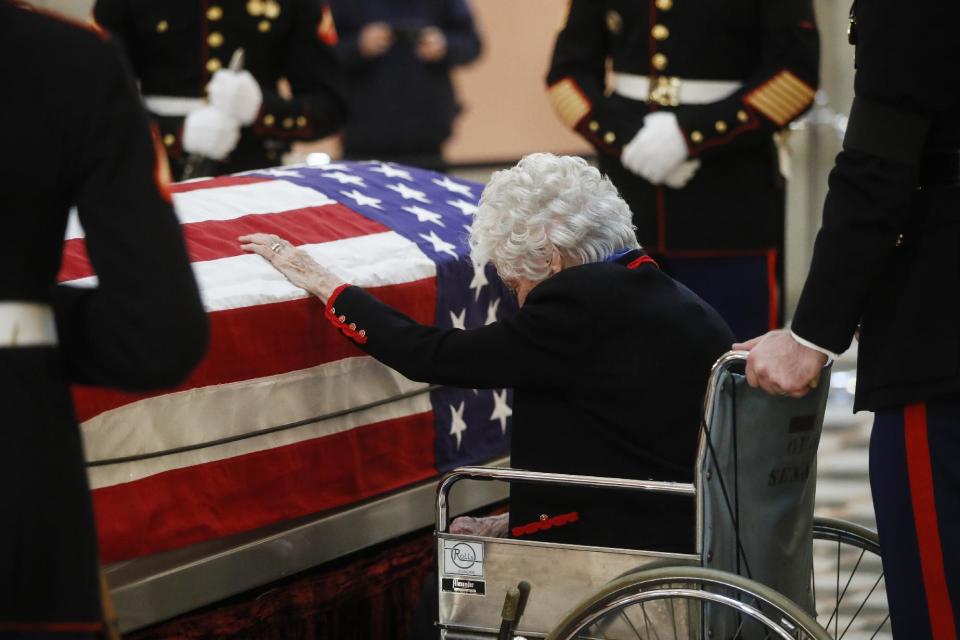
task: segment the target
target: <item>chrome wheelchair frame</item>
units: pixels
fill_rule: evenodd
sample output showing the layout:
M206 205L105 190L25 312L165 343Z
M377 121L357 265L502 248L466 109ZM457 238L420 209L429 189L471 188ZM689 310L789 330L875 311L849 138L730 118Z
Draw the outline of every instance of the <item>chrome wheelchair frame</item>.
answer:
M703 555L593 547L449 533L449 490L461 480L521 482L639 491L690 497L696 500L696 550L704 549L704 489L700 472L695 473L693 484L535 472L507 468L463 467L447 473L439 483L436 506L436 539L438 559L439 626L441 637L450 640L477 640L497 637L504 595L521 580L531 583L531 595L515 634L557 640L580 638L695 639L702 640L767 638L837 640L847 634L882 579L883 573L857 608L843 605L847 594L860 586L853 578L867 553L880 558L875 532L838 520L813 519L812 538L836 546L837 571L832 612L828 603L820 616L813 616L799 604L764 584L731 572L705 568ZM701 438L696 470L702 469L708 453L716 397L723 377L745 361L746 352L731 352L721 357L712 369L706 393L703 429L709 437ZM818 589L811 565L811 590L819 606L827 589ZM851 575L841 581L841 568L854 563ZM886 616L874 632L873 638L886 623ZM841 614L851 617L841 624Z

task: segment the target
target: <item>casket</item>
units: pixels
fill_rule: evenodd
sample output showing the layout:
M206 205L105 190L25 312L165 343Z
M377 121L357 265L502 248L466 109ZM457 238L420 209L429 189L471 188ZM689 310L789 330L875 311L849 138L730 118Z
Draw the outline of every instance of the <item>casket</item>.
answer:
M145 625L432 523L433 479L449 468L501 459L509 447L511 392L446 388L411 381L360 351L323 318L323 304L290 284L258 256L241 252L236 237L253 232L275 233L300 246L347 281L363 287L420 322L446 327L470 328L494 321L514 305L491 268L471 264L466 234L480 194L481 185L427 171L379 162L347 162L315 166L296 165L172 185L173 199L210 321L211 341L207 356L183 385L162 391L137 394L77 386L73 394L86 449L102 555L124 630ZM77 286L95 286L96 279L86 255L82 229L74 222L69 226L60 281ZM492 490L464 508L503 496Z

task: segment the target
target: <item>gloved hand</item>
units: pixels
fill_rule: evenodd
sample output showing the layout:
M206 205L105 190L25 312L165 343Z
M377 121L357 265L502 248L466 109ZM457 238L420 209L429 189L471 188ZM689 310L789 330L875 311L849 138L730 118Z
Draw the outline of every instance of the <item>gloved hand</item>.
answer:
M449 526L449 533L459 535L474 535L488 537L508 537L509 517L509 513L504 513L499 515L476 518L468 516L462 516L454 519Z
M185 151L218 160L222 160L235 148L240 137L240 123L234 118L211 106L206 106L190 113L185 119L182 138L182 145Z
M664 178L663 183L670 188L677 189L683 188L689 181L700 167L700 160L696 159L684 161L680 164Z
M622 150L621 161L624 167L654 184L662 184L666 177L686 159L688 154L686 143L682 132L673 113L666 111L656 111L645 115L643 126L629 143Z
M238 121L245 126L252 124L259 112L263 101L262 92L257 82L249 71L244 70L239 72L226 69L221 69L216 72L207 86L208 99L210 104Z

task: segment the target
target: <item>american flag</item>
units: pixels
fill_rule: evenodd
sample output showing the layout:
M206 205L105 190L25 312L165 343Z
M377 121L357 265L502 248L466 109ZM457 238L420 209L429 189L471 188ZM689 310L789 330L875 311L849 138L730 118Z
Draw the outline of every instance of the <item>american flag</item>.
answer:
M242 253L235 238L251 232L275 233L300 246L347 281L363 287L422 323L465 329L488 324L515 307L491 268L474 266L468 256L467 229L480 197L480 185L427 171L379 162L347 162L315 166L297 165L172 185L173 197L211 325L211 345L204 361L183 385L159 393L135 394L78 386L73 394L86 448L103 558L106 563L174 548L349 504L429 478L456 466L483 462L507 451L512 399L508 390L434 389L407 379L362 353L323 318L323 304L291 285L259 256ZM76 286L93 286L97 281L86 255L82 230L74 220L69 225L60 280Z

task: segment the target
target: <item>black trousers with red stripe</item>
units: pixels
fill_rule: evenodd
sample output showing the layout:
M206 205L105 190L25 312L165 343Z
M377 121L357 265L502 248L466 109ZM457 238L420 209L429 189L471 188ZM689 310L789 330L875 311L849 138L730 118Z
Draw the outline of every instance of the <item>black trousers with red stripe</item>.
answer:
M960 396L951 396L877 412L870 444L870 474L894 637L900 640L956 640L960 635L960 495Z

